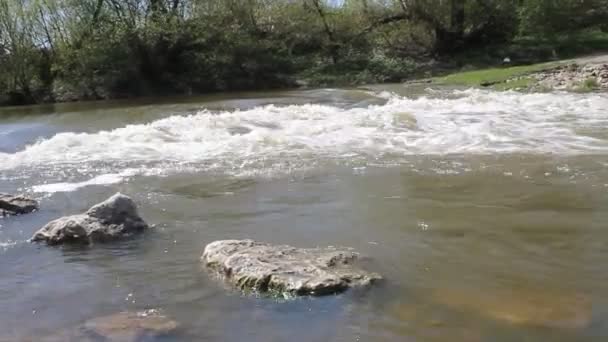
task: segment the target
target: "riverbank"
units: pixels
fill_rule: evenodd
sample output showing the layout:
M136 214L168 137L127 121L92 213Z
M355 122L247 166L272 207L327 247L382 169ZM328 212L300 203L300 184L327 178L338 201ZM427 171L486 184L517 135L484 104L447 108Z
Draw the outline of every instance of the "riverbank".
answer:
M601 91L608 90L608 54L598 54L600 55L589 56L553 62L533 64L524 66L508 66L455 73L446 76L425 80L429 83L445 85L458 85L491 88L497 90L513 90L539 92L557 90L580 92Z
M582 92L608 90L608 33L592 31L548 41L520 38L508 45L488 46L478 49L436 59L430 57L421 59L399 58L378 54L368 58L352 58L335 63L319 60L307 62L308 67L285 74L275 70L269 70L264 77L246 80L240 78L228 83L223 82L221 87L202 87L184 83L177 87L170 82L155 86L142 82L132 89L117 91L101 85L93 87L71 84L65 80L57 79L46 90L28 95L17 93L0 93L0 107L39 104L48 104L103 100L115 100L200 95L237 91L248 91L355 87L373 84L400 83L429 83L437 85L457 85L471 87L490 88L496 90L514 90L538 92L557 90ZM507 57L510 63L501 63Z
M367 82L334 78L330 75L316 76L313 82L308 78L295 79L283 86L269 87L269 91L327 88L338 87L347 88L360 87L370 84L382 85L388 83L425 84L432 86L460 86L474 88L485 88L499 91L512 90L527 92L544 92L555 90L578 92L585 92L604 91L608 90L608 53L589 57L584 57L551 62L545 62L527 65L491 67L468 71L455 71L452 67L427 65L419 74L428 76L438 74L444 76L428 77L414 77L409 80L394 79L390 78L383 81L373 80ZM210 92L182 94L171 92L161 95L145 95L139 96L123 94L123 96L102 96L81 98L73 94L55 98L35 104L53 105L58 104L80 106L92 101L103 101L110 100L119 103L126 101L135 101L139 103L157 102L160 97L163 102L187 98L196 98L202 96L214 97L218 94L224 94L228 92ZM0 108L10 108L27 107L28 103L11 104L0 101Z

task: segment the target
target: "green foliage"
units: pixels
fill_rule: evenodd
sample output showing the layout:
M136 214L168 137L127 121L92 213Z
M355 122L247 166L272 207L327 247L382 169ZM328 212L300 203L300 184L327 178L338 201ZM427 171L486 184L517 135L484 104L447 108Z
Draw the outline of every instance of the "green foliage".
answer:
M337 64L325 63L305 70L298 76L307 80L310 86L351 85L355 85L372 83L399 82L412 75L418 64L411 59L388 56L378 51L373 51L368 54L353 54L346 56Z
M585 80L574 90L581 92L590 92L599 89L599 84L596 78L589 78Z
M522 77L520 78L512 81L506 82L496 83L498 84L493 85L493 89L501 91L512 90L525 90L529 88L534 82L533 78L527 77Z
M521 33L525 35L550 36L567 32L571 32L598 26L605 25L608 17L608 1L604 0L523 0L519 10Z
M335 1L313 0L0 0L0 103L24 103L241 89L253 89L290 86L303 79L312 85L352 84L401 81L419 72L419 65L431 59L481 62L484 55L490 64L502 55L539 54L534 59L546 59L569 52L593 50L608 46L605 32L608 13L608 0L351 0ZM467 82L479 82L479 77L469 74ZM584 37L571 32L587 32ZM519 33L528 38L515 37Z

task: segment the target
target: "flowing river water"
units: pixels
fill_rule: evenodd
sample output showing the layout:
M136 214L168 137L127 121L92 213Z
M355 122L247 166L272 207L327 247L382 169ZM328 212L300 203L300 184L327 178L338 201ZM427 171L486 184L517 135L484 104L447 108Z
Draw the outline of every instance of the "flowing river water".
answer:
M608 95L560 93L526 94L477 90L419 89L397 85L345 90L335 89L218 95L198 98L74 104L4 109L0 111L0 192L25 193L41 201L41 210L30 215L0 219L0 341L38 341L81 324L86 320L126 310L159 309L181 324L178 332L161 340L167 341L606 341L608 330ZM369 258L366 266L384 276L386 281L367 290L326 297L283 300L246 296L227 288L207 275L199 260L205 245L217 239L247 238L302 247L351 246ZM140 207L140 213L156 229L127 241L84 248L54 248L27 243L33 232L54 218L82 212L118 191L132 196Z

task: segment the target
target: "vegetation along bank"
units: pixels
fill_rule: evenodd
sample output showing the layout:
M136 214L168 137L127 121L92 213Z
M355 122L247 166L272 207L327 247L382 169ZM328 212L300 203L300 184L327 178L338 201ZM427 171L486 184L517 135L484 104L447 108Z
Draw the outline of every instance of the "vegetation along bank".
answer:
M442 74L464 68L478 69L498 65L507 56L516 66L572 57L608 49L608 0L234 0L49 0L27 1L0 0L0 104L6 105L159 95L201 93L215 91L257 89L303 86L351 85L366 83L391 82ZM528 80L516 80L520 86Z

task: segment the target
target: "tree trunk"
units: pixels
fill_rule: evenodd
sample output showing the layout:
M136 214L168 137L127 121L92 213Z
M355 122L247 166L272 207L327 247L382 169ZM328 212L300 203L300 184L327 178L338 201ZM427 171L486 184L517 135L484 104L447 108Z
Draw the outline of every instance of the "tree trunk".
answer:
M436 45L435 51L439 54L447 54L461 49L466 45L465 28L465 0L451 0L450 5L450 24L448 30L441 25L436 25L435 29Z
M92 23L92 25L95 25L97 22L101 12L101 10L103 6L103 1L105 0L98 0L95 10L93 14Z
M320 0L311 0L323 24L325 32L329 41L330 45L329 50L333 64L337 64L339 60L339 46L335 38L334 33L331 29L324 11L320 3Z
M450 24L450 28L453 33L459 36L464 37L465 27L465 0L451 0L451 6L450 11L451 17Z

